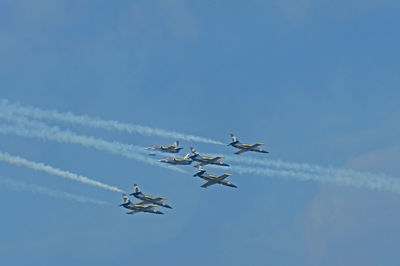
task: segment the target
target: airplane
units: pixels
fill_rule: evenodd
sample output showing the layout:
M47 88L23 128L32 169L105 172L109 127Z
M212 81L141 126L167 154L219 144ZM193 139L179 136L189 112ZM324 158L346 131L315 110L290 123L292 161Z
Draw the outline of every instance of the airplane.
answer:
M231 132L232 141L234 141L226 146L230 146L230 145L241 150L238 151L234 153L236 154L240 154L249 151L264 153L269 153L269 152L259 147L260 146L264 144L265 143L257 143L253 145L252 144L248 144L240 143L240 142Z
M229 166L229 164L222 162L220 159L224 158L224 156L218 156L213 158L209 157L199 156L201 155L197 152L195 150L192 146L191 149L191 153L192 151L193 155L189 157L194 161L196 161L200 163L194 167L201 166L203 166L209 164L211 164L223 166Z
M161 197L154 197L146 195L143 194L137 184L134 184L134 191L136 192L129 194L142 201L141 203L138 203L138 205L151 204L168 208L171 208L172 210L172 207L165 203L163 200L167 198Z
M238 187L225 179L229 176L231 176L231 174L224 174L220 176L211 175L206 173L206 169L205 171L200 165L198 168L199 170L200 171L192 176L197 176L207 181L207 182L202 185L201 187L206 188L210 186L215 184L219 184L236 188Z
M144 148L147 149L155 150L159 151L171 153L179 153L180 150L184 148L178 148L179 142L180 141L176 141L170 146L162 146L154 145L150 147Z
M183 159L171 158L173 157L165 158L158 161L174 165L188 165L192 163L192 159L190 158L190 154L187 154Z
M124 203L119 205L119 206L123 206L123 207L128 209L132 211L126 213L129 214L134 214L140 212L145 212L157 214L164 214L154 208L158 206L156 205L148 205L148 206L137 204L132 203L128 197L124 193L122 196L124 200Z

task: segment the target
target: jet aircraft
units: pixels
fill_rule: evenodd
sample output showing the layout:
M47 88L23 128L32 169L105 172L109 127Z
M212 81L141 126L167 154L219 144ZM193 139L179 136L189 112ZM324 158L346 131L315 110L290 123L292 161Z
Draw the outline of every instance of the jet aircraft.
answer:
M234 153L236 154L240 154L249 151L264 153L269 153L269 152L259 147L260 146L264 144L265 143L257 143L253 145L251 144L247 144L241 143L232 133L231 135L232 139L232 143L228 144L227 146L231 145L232 146L239 149L240 150Z
M225 179L229 176L231 176L231 174L224 174L220 176L211 175L206 173L206 169L205 171L200 165L198 168L199 170L200 171L192 176L197 176L207 181L207 182L202 185L201 187L206 188L210 186L215 184L219 184L236 188L238 187Z
M191 149L191 153L192 151L193 155L189 157L194 161L196 161L200 163L194 167L201 166L203 166L209 164L211 164L223 166L229 166L229 164L223 162L219 159L225 158L222 156L218 156L213 158L209 157L199 156L201 155L197 152L195 150L192 146Z
M173 157L165 158L158 161L174 165L188 165L192 163L192 159L190 158L190 154L187 154L183 159L171 158Z
M163 200L167 199L163 197L154 197L146 195L143 194L137 184L134 184L134 193L129 194L140 200L142 200L142 202L138 203L138 205L151 204L168 208L171 208L172 210L172 207L165 203Z
M122 196L124 200L124 203L119 205L119 206L123 206L123 207L128 209L132 211L126 213L129 214L134 214L140 212L145 212L157 214L164 214L154 208L158 206L156 205L148 205L148 206L137 204L132 203L128 197L124 194Z
M179 141L175 141L171 146L162 146L154 145L150 147L145 148L148 149L155 150L159 151L171 153L179 153L180 150L184 148L178 148L179 144Z

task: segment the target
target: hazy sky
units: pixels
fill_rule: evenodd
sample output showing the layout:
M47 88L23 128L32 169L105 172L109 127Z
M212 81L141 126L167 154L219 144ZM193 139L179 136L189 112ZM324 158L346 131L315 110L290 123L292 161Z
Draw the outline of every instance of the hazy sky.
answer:
M56 0L22 1L0 0L0 98L44 109L54 109L188 133L229 143L231 131L246 143L264 142L269 154L243 154L247 157L273 159L379 173L400 177L400 123L400 67L399 2L392 0L317 1L313 0L231 1L60 1ZM230 179L238 188L214 186L207 189L199 188L203 181L192 176L196 169L191 166L181 167L189 173L182 174L82 146L0 134L0 151L5 152L76 173L131 191L137 182L146 194L167 197L172 210L162 208L163 216L141 214L129 216L117 205L123 202L120 194L92 187L0 162L0 176L7 179L109 202L106 206L56 198L0 183L0 207L2 211L0 233L0 265L119 265L134 264L159 265L398 265L400 237L400 194L271 177L233 173ZM60 123L51 124L77 133L140 146L173 144L174 139L120 133ZM235 151L230 147L181 141L185 153L193 145L199 152L230 154ZM211 174L221 174L229 170L209 168Z

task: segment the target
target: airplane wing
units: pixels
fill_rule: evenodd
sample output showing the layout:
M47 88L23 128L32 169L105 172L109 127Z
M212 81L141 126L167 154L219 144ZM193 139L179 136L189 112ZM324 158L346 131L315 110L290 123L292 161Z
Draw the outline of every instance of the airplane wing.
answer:
M250 150L251 149L245 148L241 149L238 151L234 153L236 154L241 154Z
M262 145L264 144L262 143L258 143L256 144L247 146L246 148L242 148L238 151L234 153L236 154L239 154L249 151Z
M251 148L256 148L264 144L265 143L257 143L253 145L252 144Z
M131 210L133 211L126 213L132 215L139 212L138 210Z
M224 174L220 176L216 179L219 181L223 180L229 176L231 176L231 174Z
M155 200L166 200L168 198L162 197L159 197L155 198Z
M216 182L210 181L206 182L205 184L201 185L201 187L206 188L212 185L216 184Z

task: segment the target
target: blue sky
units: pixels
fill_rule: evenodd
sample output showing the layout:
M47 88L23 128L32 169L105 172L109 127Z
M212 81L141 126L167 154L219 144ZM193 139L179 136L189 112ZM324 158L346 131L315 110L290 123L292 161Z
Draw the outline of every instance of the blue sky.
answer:
M0 1L0 97L22 104L151 126L208 137L228 143L230 131L246 142L264 142L270 154L253 154L245 156L276 159L400 176L398 138L400 131L399 85L400 39L398 32L400 4L395 0L373 1L316 1L312 0L234 1L121 1L117 4L106 1L6 1ZM112 206L97 206L43 196L1 187L0 204L3 213L0 231L0 265L122 265L128 263L161 265L398 265L400 196L392 193L259 176L233 174L230 180L239 186L237 190L223 187L199 188L202 182L193 177L150 166L119 156L71 144L62 144L1 134L0 150L47 164L130 190L137 182L146 193L168 197L172 210L166 210L164 216L141 215L128 216L117 205L121 203L120 195L29 170L1 163L0 176L111 202ZM62 124L57 124L74 132L142 146L173 143L174 139L131 135ZM198 151L228 154L234 151L228 147L181 141L183 147L195 146ZM223 170L209 170L220 175Z

